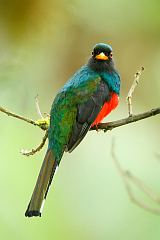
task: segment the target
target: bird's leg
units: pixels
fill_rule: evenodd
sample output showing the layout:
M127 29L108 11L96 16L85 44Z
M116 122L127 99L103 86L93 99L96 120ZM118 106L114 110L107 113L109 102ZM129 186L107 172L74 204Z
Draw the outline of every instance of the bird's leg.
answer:
M41 129L46 130L49 128L50 119L49 115L48 117L40 119L39 118L36 122L35 120L36 125L40 127Z
M98 127L98 123L97 125L96 123L95 128L97 132L97 133L101 131L100 130Z

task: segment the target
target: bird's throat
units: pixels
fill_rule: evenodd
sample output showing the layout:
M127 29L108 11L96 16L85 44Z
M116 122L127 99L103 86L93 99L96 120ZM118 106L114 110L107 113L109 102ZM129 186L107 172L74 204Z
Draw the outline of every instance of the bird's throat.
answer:
M97 72L111 72L115 71L114 67L114 63L112 59L110 60L98 60L93 57L92 56L89 60L87 66L88 64L88 67Z

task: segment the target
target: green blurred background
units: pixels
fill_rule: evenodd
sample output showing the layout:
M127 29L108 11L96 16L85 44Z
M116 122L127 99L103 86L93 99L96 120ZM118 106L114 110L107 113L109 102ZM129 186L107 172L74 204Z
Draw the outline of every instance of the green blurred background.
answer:
M123 167L130 170L152 188L160 194L160 163L156 157L160 147L160 120L158 116L116 129L106 134L102 133L90 132L78 148L71 154L65 154L55 178L44 209L42 218L26 219L24 214L32 192L45 152L45 148L39 153L29 158L24 157L19 153L22 148L30 149L40 143L43 134L41 130L23 122L6 116L0 112L0 145L1 149L0 174L0 188L1 192L0 205L0 233L1 239L10 239L14 240L21 239L92 240L122 240L142 239L140 240L160 239L160 217L147 212L132 204L129 200L123 184L111 157L111 140L114 135L116 139L116 153ZM38 118L35 107L35 97L38 93L42 112L49 112L51 104L58 90L66 81L81 65L85 63L90 55L93 45L98 42L105 42L112 45L117 66L122 78L122 88L119 108L109 116L108 120L114 120L127 116L127 108L125 99L133 78L135 71L143 65L145 70L140 83L133 96L134 113L145 111L160 105L160 4L160 0L143 0L139 1L115 0L104 0L94 1L76 0L60 1L48 0L0 0L0 105L20 114L36 119ZM138 191L138 197L145 199Z

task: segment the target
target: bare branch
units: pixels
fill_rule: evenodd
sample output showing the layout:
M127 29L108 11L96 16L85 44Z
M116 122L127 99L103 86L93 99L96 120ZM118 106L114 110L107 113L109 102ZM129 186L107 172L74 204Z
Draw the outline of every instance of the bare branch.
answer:
M146 112L135 115L122 119L119 120L106 123L101 123L96 126L92 127L90 130L97 130L97 128L105 131L105 132L109 130L113 130L111 129L122 126L128 124L141 120L147 118L160 114L160 107L158 108L152 109Z
M132 85L129 91L126 99L128 103L128 109L129 117L133 115L132 100L132 95L135 89L139 83L139 79L141 75L144 70L144 66L143 68L142 66L140 70L136 72L135 77L133 81Z
M96 130L98 129L106 131L111 130L117 127L118 127L135 122L140 120L154 116L160 114L160 107L158 108L152 109L146 112L131 116L132 117L129 117L115 121L110 122L106 123L101 123L96 126L93 127L89 130ZM20 120L22 120L35 126L37 126L41 128L43 130L47 130L49 126L48 121L50 119L46 118L35 121L24 117L9 111L8 110L3 108L0 105L0 111L8 115L9 116L11 116Z
M32 120L19 115L9 111L9 110L6 109L0 106L0 111L8 115L9 116L11 116L20 120L22 120L35 126L38 126L35 121Z
M160 215L160 208L155 208L151 207L147 204L138 199L133 193L130 184L130 182L144 193L155 203L159 205L160 203L160 197L155 193L139 179L131 174L130 172L123 169L120 164L116 156L115 151L115 140L114 138L112 142L111 153L112 157L115 165L124 183L126 190L131 201L140 207L152 213Z
M131 189L128 184L126 185L125 185L128 195L131 201L138 206L143 209L148 211L149 212L153 213L154 214L160 215L160 209L158 208L154 208L149 206L134 196L131 190Z
M41 119L42 118L43 119L44 118L41 112L39 104L38 95L35 97L36 108L37 112Z
M0 106L0 112L2 112L8 115L9 116L13 117L26 122L35 126L37 126L43 130L47 130L49 126L49 117L45 118L35 121L22 116L14 113Z
M138 188L148 196L148 198L154 202L157 202L155 203L160 204L160 197L150 188L141 180L137 177L132 174L131 172L127 171L126 174L126 178L133 183L134 183L135 187L136 185L137 187Z
M114 128L118 127L150 117L155 115L160 114L160 108L158 108L152 109L146 112L135 115L132 115L132 105L131 101L132 95L135 89L139 82L140 75L141 75L144 69L142 66L141 70L136 73L135 76L133 83L130 89L127 97L129 113L129 117L115 121L110 122L106 123L101 123L91 128L90 130L96 130L96 131L100 130L104 130L104 132L111 130ZM35 99L36 101L36 107L37 111L41 118L40 120L34 121L9 111L6 109L0 106L0 111L8 115L24 121L33 125L39 127L43 130L48 130L49 126L49 122L50 116L48 115L44 118L40 110L38 99L37 95ZM27 156L32 155L41 150L44 145L48 135L46 133L43 139L41 144L35 149L30 150L32 151L24 150L23 149L22 154Z
M46 132L42 140L42 141L39 146L34 149L30 150L31 151L25 150L22 149L21 152L22 155L29 156L33 155L42 149L45 144L46 141L48 136L48 131L46 131Z
M135 76L133 83L130 89L127 97L128 101L129 115L129 117L125 118L119 120L106 123L101 123L91 128L90 130L95 130L97 131L98 129L106 131L111 130L114 128L118 127L134 122L160 114L160 107L153 109L150 110L146 112L135 115L132 115L132 106L131 101L132 95L135 89L139 82L139 79L144 69L144 67L142 67L141 70L136 73ZM40 127L43 130L47 130L49 126L49 120L50 116L48 114L47 117L48 118L44 118L40 110L39 103L38 104L38 99L36 96L36 105L38 114L41 116L41 119L36 121L26 118L11 112L7 110L2 107L0 107L0 111L8 115L24 121L36 126Z
M154 116L160 114L160 107L158 108L152 109L146 112L131 116L132 117L129 117L115 121L110 122L106 123L101 123L96 126L93 127L89 130L96 130L98 129L106 131L111 130L117 127L118 127L135 122L140 120ZM8 115L9 116L11 116L20 120L22 120L35 126L37 126L41 128L43 130L47 130L49 126L48 121L50 119L46 118L35 121L24 117L9 111L10 110L5 109L0 106L0 112L2 112Z

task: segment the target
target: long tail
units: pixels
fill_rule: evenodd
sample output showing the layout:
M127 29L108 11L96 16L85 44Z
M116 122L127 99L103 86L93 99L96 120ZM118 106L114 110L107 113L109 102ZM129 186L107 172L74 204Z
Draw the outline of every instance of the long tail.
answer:
M48 149L45 156L40 172L34 189L30 202L26 211L25 214L26 217L41 216L43 206L50 186L56 169L58 165L57 161L56 161L53 153L51 149Z

